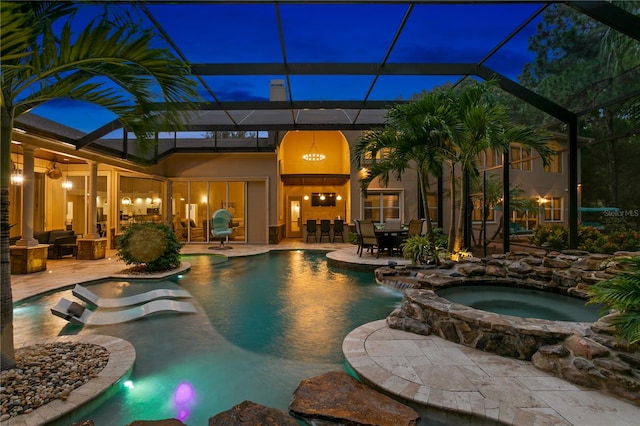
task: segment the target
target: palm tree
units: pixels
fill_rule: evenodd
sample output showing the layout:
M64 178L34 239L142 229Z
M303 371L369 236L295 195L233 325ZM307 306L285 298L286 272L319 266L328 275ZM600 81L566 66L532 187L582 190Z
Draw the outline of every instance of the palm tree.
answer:
M588 292L590 296L589 303L603 304L608 309L613 309L617 311L617 315L612 318L612 322L618 335L628 341L629 344L635 344L640 343L640 256L627 259L623 259L620 261L629 266L613 278L598 283L589 288Z
M495 81L480 82L473 82L456 92L456 97L453 103L456 109L458 118L462 131L455 133L449 141L448 158L451 164L451 177L452 187L454 181L455 164L459 165L462 175L472 179L477 178L479 174L476 161L479 154L487 149L502 152L509 147L511 142L516 142L528 148L536 150L545 164L552 150L548 147L549 137L529 126L516 125L511 122L504 105L494 102L491 96L491 88L495 86ZM460 188L460 199L459 214L453 247L449 241L451 252L458 252L462 247L462 238L465 222L464 217L465 205L468 201L467 187L463 184Z
M352 156L353 161L359 169L366 159L370 159L370 168L367 176L360 180L361 189L364 194L373 179L378 178L382 186L387 186L391 174L399 181L406 170L412 168L416 170L419 188L423 203L427 226L427 236L434 243L433 229L429 213L427 192L429 176L439 172L442 160L441 151L444 144L456 131L455 112L451 105L451 99L448 91L439 91L426 94L417 101L394 106L387 113L387 126L378 128L364 134L356 143ZM384 158L376 159L379 152L385 152Z
M125 128L135 133L138 141L150 141L152 133L171 125L180 125L182 116L177 109L178 103L188 104L198 99L195 83L189 78L190 68L168 50L154 47L152 32L139 30L130 18L120 17L116 26L104 17L93 21L76 36L72 33L70 20L79 7L75 2L12 2L2 1L1 6L1 65L0 142L1 146L0 209L1 286L0 290L1 370L15 366L13 339L13 312L11 286L9 244L9 207L10 147L15 118L35 107L52 99L61 98L90 102L108 109L118 117ZM164 101L162 114L154 110L154 100L160 96ZM54 33L54 21L66 20L59 33Z

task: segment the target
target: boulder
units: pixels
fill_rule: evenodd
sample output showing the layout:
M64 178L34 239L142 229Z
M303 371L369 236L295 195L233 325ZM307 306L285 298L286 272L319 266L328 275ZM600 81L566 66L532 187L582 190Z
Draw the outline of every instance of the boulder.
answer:
M184 426L184 423L179 420L175 419L164 419L160 420L137 420L132 422L127 426Z
M606 347L588 338L576 335L572 335L564 341L564 346L572 352L574 356L590 359L609 356L610 352Z
M520 274L522 275L527 274L533 271L533 267L530 265L526 263L519 261L515 261L509 265L507 269L509 273Z
M571 267L571 263L565 260L551 257L545 257L543 260L543 266L547 268L559 269L563 269Z
M292 401L289 407L290 413L305 420L308 424L345 424L349 425L386 426L417 425L418 415L414 410L399 402L368 387L344 372L335 371L301 381L294 393Z
M459 272L465 276L469 277L480 276L484 276L486 271L485 267L479 264L464 264L466 265L461 265L458 269Z
M284 411L254 403L251 401L245 401L228 410L220 413L209 419L209 426L269 426L298 426L294 418Z

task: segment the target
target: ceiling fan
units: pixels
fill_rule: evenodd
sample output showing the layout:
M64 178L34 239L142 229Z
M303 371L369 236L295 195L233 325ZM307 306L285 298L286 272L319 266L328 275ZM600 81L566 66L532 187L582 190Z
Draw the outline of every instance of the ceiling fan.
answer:
M63 173L62 172L59 168L57 168L56 162L55 160L51 162L50 167L47 168L47 172L46 173L49 178L53 180L56 180L62 177Z

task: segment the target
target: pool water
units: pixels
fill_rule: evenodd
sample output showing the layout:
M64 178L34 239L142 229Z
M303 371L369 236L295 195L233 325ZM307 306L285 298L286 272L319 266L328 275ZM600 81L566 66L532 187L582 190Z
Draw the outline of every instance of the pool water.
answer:
M601 305L586 305L584 300L564 295L532 289L491 285L471 285L444 288L437 291L438 296L445 298L451 302L465 305L473 308L496 313L527 318L537 318L557 321L594 322L600 317L599 312Z
M156 288L185 288L195 297L189 300L199 309L197 314L155 316L115 326L87 327L73 326L50 313L49 309L62 297L75 300L69 289L16 306L14 320L16 346L38 338L67 334L101 334L117 336L131 342L135 347L137 357L131 378L132 388L124 387L91 411L77 412L60 420L59 425L91 418L98 425L123 425L139 419L150 420L177 418L190 425L205 425L210 417L246 400L287 411L293 392L301 380L331 371L345 369L341 348L344 337L353 329L367 322L384 318L401 302L402 293L377 285L371 273L337 270L327 266L324 252L287 251L234 259L219 264L213 256L188 256L184 259L192 264L192 270L181 277L163 281L101 282L88 287L101 297L127 296Z

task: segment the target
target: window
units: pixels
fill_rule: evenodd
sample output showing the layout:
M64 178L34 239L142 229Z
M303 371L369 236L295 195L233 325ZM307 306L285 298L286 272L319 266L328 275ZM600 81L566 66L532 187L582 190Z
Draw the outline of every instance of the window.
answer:
M396 192L392 193L388 192L373 192L369 191L368 195L364 200L364 219L368 219L374 222L381 223L390 218L400 219L400 193Z
M558 222L562 221L562 209L563 199L560 197L551 197L553 198L544 199L543 205L544 213L544 217L545 221L550 222Z
M520 224L523 229L532 230L537 225L538 215L537 211L532 211L526 210L522 211L512 210L512 222Z
M374 158L377 160L383 160L389 157L390 152L390 148L384 148L376 152L375 156L376 157L372 156L371 152L366 152L364 156L364 161L367 163L371 163Z
M563 173L562 162L562 152L557 151L549 156L549 163L544 167L544 171L548 173ZM557 146L552 148L555 150L558 150Z
M210 241L212 237L211 232L211 220L213 213L219 209L227 209L232 216L231 227L234 231L228 239L238 241L245 241L245 231L246 227L245 218L246 181L174 181L171 186L172 198L171 202L172 216L172 223L174 230L181 241Z
M510 150L511 162L511 168L517 170L523 170L530 171L532 168L531 150L527 148L523 147L519 145L512 145Z
M472 221L474 222L481 223L483 219L483 207L482 198L474 198L472 202L473 206L472 215ZM486 222L495 222L495 210L489 206L487 206L487 213Z
M488 149L478 154L476 161L477 165L481 168L488 168L500 165L502 164L502 155L495 150L491 149Z
M435 227L438 216L438 197L436 192L428 192L427 197L428 207L429 213L429 217L432 222ZM437 224L437 226L442 226L441 224Z

